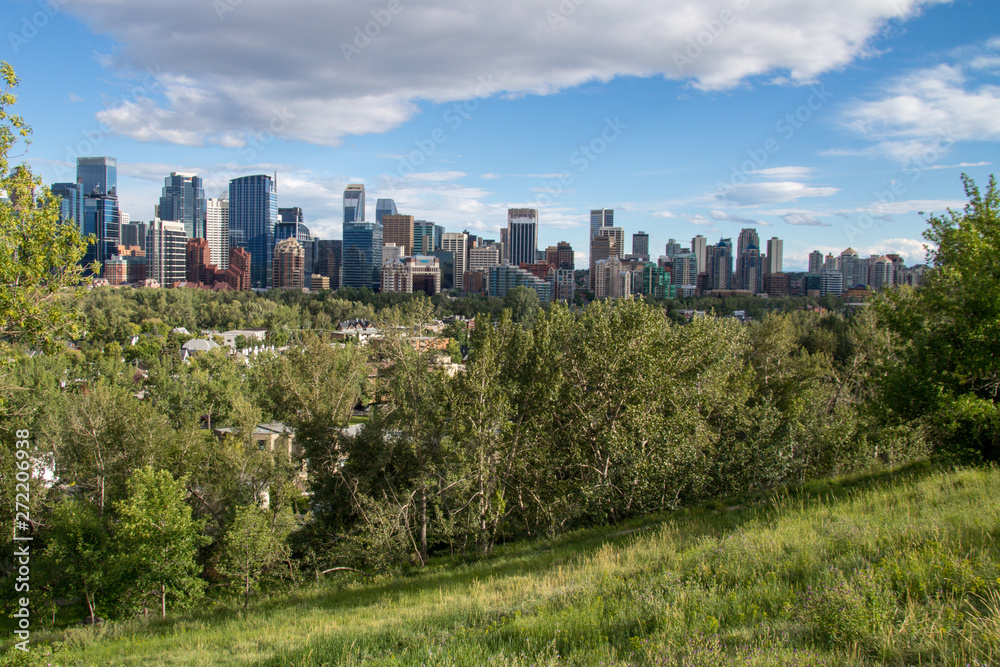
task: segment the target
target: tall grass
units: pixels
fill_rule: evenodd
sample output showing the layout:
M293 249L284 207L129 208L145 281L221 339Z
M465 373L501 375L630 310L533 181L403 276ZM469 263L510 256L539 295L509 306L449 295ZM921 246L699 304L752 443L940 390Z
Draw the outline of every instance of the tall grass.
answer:
M222 611L148 624L132 623L66 631L52 664L448 665L990 665L1000 660L1000 470L938 471L919 468L883 475L829 481L783 491L743 507L710 506L603 529L580 531L549 542L507 545L488 560L477 562L434 561L421 574L367 582L341 580L261 603L248 612Z

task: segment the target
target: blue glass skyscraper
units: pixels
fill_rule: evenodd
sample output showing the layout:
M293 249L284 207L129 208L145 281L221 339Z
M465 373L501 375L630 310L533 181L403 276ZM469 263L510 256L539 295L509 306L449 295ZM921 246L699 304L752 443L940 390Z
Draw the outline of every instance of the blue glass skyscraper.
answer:
M88 235L94 234L98 239L95 245L89 245L84 258L84 265L89 266L94 260L103 264L118 252L117 246L120 242L120 228L117 198L112 196L89 196L84 199L83 234Z
M159 219L181 222L189 239L194 238L206 238L205 218L206 202L202 179L196 175L175 172L166 177L159 202Z
M77 180L81 187L84 196L96 195L116 195L117 181L117 159L108 157L77 157Z
M380 289L383 245L383 228L379 223L363 222L345 222L343 226L343 284L350 287L363 288L367 287L376 292Z
M238 247L246 249L251 255L251 286L255 288L266 288L270 286L273 255L275 227L278 221L277 193L272 177L267 175L254 175L231 179L229 189L229 221L230 247Z
M377 200L375 213L376 215L376 222L380 224L383 222L383 215L398 215L397 208L393 199L386 199L382 198Z
M72 220L75 225L82 230L84 222L83 192L81 186L77 183L56 183L51 186L52 194L61 198L60 207L60 223L66 223Z
M349 184L345 190L343 197L344 223L363 221L365 220L365 198L364 185L360 184Z

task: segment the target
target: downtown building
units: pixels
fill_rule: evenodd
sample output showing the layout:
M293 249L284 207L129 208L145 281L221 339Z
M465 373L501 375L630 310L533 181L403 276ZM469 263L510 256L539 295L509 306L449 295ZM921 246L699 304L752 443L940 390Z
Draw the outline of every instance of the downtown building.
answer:
M523 264L534 264L537 260L538 218L538 209L518 208L516 209L508 209L507 239L506 243L507 263L516 266Z
M242 248L248 252L251 258L250 280L252 288L265 289L272 285L271 274L272 269L275 227L279 222L276 187L271 175L254 175L231 179L229 187L229 246Z

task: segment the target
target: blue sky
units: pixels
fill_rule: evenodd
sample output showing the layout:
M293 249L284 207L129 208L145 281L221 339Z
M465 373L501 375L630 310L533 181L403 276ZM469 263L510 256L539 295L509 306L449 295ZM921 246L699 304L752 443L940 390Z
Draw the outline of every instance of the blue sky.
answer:
M671 237L686 245L694 235L735 238L743 226L755 226L761 238L784 238L785 270L803 270L809 251L900 252L913 264L923 261L924 215L964 205L961 172L983 184L996 169L1000 136L1000 4L992 0L555 0L461 1L179 0L136 3L122 0L6 0L2 18L2 54L21 78L16 109L35 130L23 157L47 183L74 179L76 156L106 155L118 158L120 206L135 220L150 220L165 177L172 171L198 172L210 196L220 196L234 176L278 171L279 205L303 207L308 225L320 238L340 238L342 189L349 183L365 183L370 219L378 197L393 197L402 213L497 239L509 207L539 207L540 247L569 240L585 267L590 208L613 208L627 235L646 230L654 257Z

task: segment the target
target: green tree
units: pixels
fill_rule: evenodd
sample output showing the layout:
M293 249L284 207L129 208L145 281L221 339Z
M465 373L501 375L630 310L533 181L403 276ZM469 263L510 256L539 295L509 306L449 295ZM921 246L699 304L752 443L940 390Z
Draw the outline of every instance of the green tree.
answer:
M533 323L541 307L539 301L537 292L530 288L522 285L509 290L502 300L503 309L511 311L511 319L515 322L528 325Z
M96 617L97 597L111 586L114 576L113 568L108 566L112 552L106 522L89 502L77 499L68 499L57 505L50 519L46 537L47 542L42 558L48 571L52 574L52 587L59 596L71 598L82 595L86 602L90 618Z
M901 421L929 421L940 452L963 459L1000 460L1000 260L1000 191L993 176L983 193L969 177L962 175L968 202L963 210L929 217L926 236L930 269L925 273L923 285L916 290L904 289L887 292L874 304L881 319L897 337L902 361L887 374L884 399L887 409Z
M21 117L9 111L16 99L11 91L19 83L9 63L0 62L0 78L4 87L0 92L0 191L6 191L8 199L0 200L0 339L13 343L39 344L51 350L61 337L75 337L80 334L79 322L69 304L68 288L77 288L83 284L83 269L80 263L86 251L88 239L82 236L76 224L59 224L59 201L24 164L10 169L10 152L19 139L27 141L31 130Z
M188 607L202 597L204 586L196 556L199 548L209 542L201 535L202 524L193 519L191 509L185 502L186 493L184 480L175 480L169 472L147 466L134 474L128 484L129 496L117 504L119 520L115 533L115 541L133 607L143 607L145 599L154 598L159 604L161 617L165 619L169 598L177 607Z
M290 519L287 510L278 516L286 520L272 522L270 515L255 505L246 505L237 509L235 517L226 534L221 560L222 572L240 581L242 589L244 610L248 605L251 594L258 586L260 578L267 570L288 557L288 550L286 540Z

